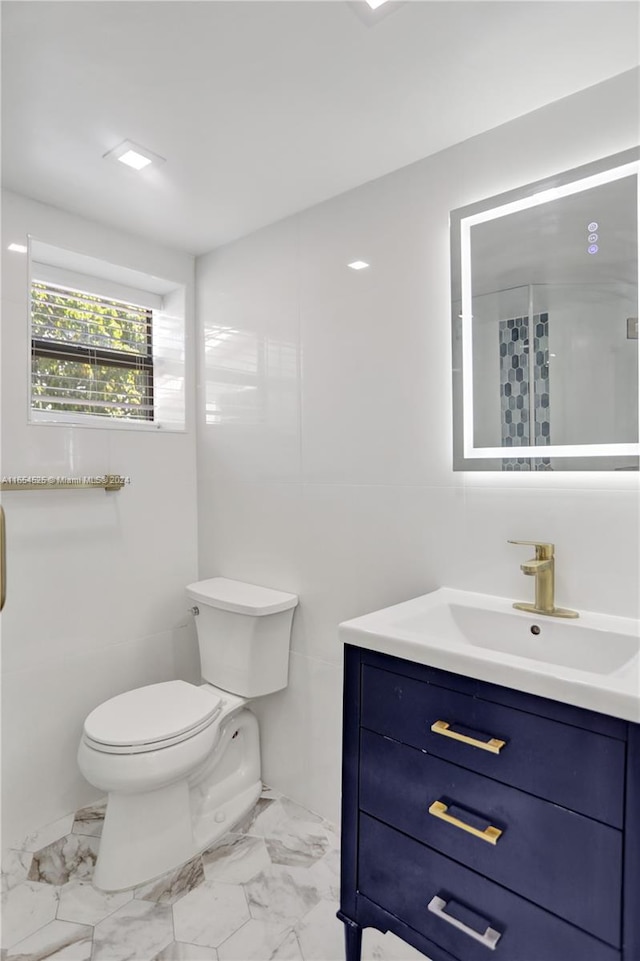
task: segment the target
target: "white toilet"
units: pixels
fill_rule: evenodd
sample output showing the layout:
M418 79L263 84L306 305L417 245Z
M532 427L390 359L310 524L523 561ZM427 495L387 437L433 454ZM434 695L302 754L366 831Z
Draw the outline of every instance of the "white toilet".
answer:
M203 684L198 686L179 680L149 685L117 696L96 707L86 719L78 754L79 769L90 783L108 794L105 822L93 880L96 887L112 892L143 884L180 865L232 828L253 807L261 792L260 748L257 719L246 707L249 699L279 690L287 686L290 634L296 595L222 578L211 578L186 587L187 595L194 600Z

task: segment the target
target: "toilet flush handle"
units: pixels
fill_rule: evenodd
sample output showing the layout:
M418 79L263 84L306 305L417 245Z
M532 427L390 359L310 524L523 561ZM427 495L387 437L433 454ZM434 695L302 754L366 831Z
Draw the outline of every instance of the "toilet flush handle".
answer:
M199 614L199 608L196 606L194 606L189 609L189 613L190 613L194 616L200 615Z

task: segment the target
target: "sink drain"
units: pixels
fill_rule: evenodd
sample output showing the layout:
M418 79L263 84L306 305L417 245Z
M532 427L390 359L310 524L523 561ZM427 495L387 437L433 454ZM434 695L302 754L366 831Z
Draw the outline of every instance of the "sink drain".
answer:
M540 626L536 625L532 625L530 629L531 634L538 636L541 632L541 630Z

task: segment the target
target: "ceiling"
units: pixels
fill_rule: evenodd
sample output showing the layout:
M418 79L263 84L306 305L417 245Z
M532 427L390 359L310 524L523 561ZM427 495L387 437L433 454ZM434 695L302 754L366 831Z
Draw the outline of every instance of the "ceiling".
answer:
M6 0L2 4L2 83L3 185L22 194L175 248L198 254L638 65L639 4L614 0L523 1L517 0L407 0L370 11L364 1L184 0ZM163 165L137 173L102 156L127 138L166 158Z
M631 171L627 176L560 198L550 198L547 202L474 225L470 232L473 296L531 284L558 284L593 288L608 286L618 288L620 295L637 296L638 260L638 174ZM588 253L594 242L597 250ZM593 232L587 228L594 223Z

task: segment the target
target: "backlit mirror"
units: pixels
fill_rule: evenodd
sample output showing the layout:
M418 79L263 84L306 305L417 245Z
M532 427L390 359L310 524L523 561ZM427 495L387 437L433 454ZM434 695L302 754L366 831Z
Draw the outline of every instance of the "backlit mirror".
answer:
M454 470L639 470L638 293L638 150L631 150L455 211L451 214L453 340Z

